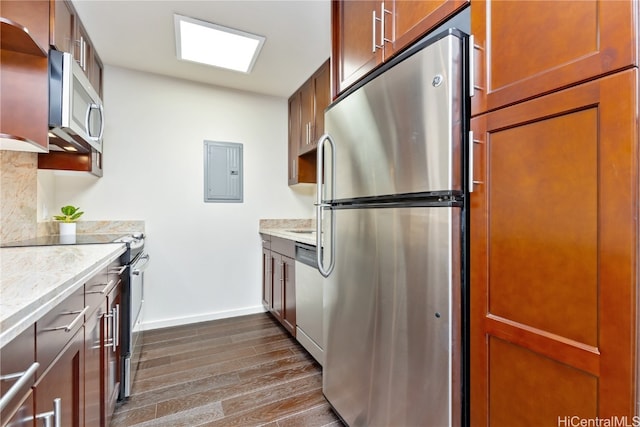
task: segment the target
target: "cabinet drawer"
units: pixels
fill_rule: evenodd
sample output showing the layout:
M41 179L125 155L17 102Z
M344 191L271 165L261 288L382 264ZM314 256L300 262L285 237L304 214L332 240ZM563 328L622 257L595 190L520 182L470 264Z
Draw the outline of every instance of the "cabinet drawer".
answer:
M84 316L87 311L84 302L84 287L81 287L47 314L40 321L36 322L36 359L40 364L37 375L41 375L48 367L62 349L76 333L84 323Z
M118 259L114 261L107 267L108 271L108 278L110 283L112 282L116 285L123 275L129 275L128 269L129 267L125 265Z
M115 285L116 281L108 277L108 269L104 268L88 280L85 284L85 305L89 306L88 312L94 311L97 306L104 303L106 296L112 287Z
M271 250L291 258L295 258L295 242L291 240L281 238L273 236L271 238Z
M0 382L0 395L5 397L8 391L14 387L15 395L9 402L4 411L0 415L0 420L6 420L15 412L21 408L21 404L34 382L35 376L35 372L26 373L35 361L35 328L33 324L27 329L6 345L0 351L0 376L2 379ZM18 383L22 377L26 380L21 387ZM3 421L0 425L5 425Z
M271 236L266 234L260 234L262 241L262 247L266 249L270 249L271 245Z

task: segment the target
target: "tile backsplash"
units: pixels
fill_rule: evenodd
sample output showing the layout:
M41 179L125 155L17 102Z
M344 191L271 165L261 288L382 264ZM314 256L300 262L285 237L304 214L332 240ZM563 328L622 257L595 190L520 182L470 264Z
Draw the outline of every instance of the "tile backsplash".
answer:
M37 234L37 162L38 158L36 153L0 150L0 243L34 238Z

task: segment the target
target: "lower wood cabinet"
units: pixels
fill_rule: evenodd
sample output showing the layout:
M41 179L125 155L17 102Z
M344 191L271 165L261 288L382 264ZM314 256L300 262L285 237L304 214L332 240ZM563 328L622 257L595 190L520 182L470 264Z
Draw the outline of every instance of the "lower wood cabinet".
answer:
M102 341L102 352L103 368L101 373L101 377L104 383L104 398L100 400L104 403L104 412L103 417L105 426L109 426L112 414L113 414L118 399L121 379L121 366L120 362L121 350L120 342L121 338L120 334L121 292L120 281L118 278L118 284L112 289L107 298L107 313L103 317L103 327L104 337Z
M264 307L270 310L272 307L272 297L273 275L273 259L271 254L270 245L271 237L268 235L261 234L262 240L262 302Z
M101 379L103 339L103 317L106 312L106 300L101 303L91 313L87 315L85 327L85 424L88 426L101 426L103 400L102 383Z
M85 419L87 427L92 426L109 426L118 399L121 379L121 286L122 282L119 274L120 266L119 261L115 261L109 267L104 269L92 278L86 285L87 303L92 305L91 314L87 316L86 326L85 349L86 353L85 374L85 392L86 400Z
M36 377L35 352L35 325L32 325L4 346L0 351L0 395L4 396L11 391L15 396L8 401L0 411L0 426L21 427L33 427L33 393L31 388ZM20 379L28 381L20 387Z
M267 310L273 314L287 330L295 337L296 333L295 280L295 245L293 241L272 236L262 235L263 239L263 284L263 304Z
M39 378L33 388L35 397L35 417L38 423L41 419L42 425L73 427L84 426L84 326L75 334L53 362Z
M82 286L0 350L0 391L3 396L25 375L32 379L21 387L0 413L0 427L36 426L75 427L108 427L119 395L121 376L120 356L121 272L119 261L115 261L110 266L98 272Z
M281 317L281 321L285 328L295 337L296 335L296 310L295 287L295 259L287 256L281 256L282 291L283 299L282 298Z
M570 418L589 420L626 416L630 423L636 412L635 383L638 235L638 185L637 70L632 69L473 118L470 123L474 133L475 187L471 197L471 426L532 426L569 425Z

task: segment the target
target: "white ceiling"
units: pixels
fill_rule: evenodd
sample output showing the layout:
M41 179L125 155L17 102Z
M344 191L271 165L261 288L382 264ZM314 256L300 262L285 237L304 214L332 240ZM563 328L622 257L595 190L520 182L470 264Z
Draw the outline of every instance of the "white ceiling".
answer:
M330 56L330 0L217 0L211 1L165 0L72 0L77 12L104 64L106 64L269 95L288 97ZM251 73L245 74L178 60L175 54L174 13L191 17L267 37L266 41Z

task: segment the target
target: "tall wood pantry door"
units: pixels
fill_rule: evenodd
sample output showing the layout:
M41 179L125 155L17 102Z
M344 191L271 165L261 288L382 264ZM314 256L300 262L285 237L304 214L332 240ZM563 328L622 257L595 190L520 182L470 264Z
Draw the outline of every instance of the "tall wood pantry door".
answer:
M473 118L475 178L478 182L471 197L471 426L559 426L568 416L583 419L627 416L630 423L635 411L635 337L638 213L637 69L633 69Z

